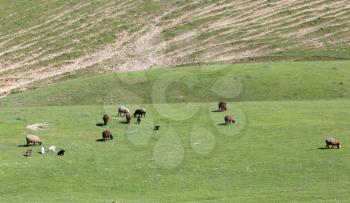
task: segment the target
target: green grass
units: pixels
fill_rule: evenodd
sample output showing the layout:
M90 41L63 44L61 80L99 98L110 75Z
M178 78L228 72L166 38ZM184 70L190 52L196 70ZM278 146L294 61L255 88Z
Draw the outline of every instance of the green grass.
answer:
M349 61L325 62L271 63L228 65L217 65L201 67L188 67L130 73L109 74L72 80L27 91L3 98L0 113L0 202L212 202L346 202L350 197L346 189L350 183L349 140L347 134L349 130L350 114L349 82L350 81ZM28 124L48 122L49 128L33 133L40 136L44 146L55 145L66 150L65 157L58 157L54 154L39 155L39 147L25 147L25 134L31 132L25 128ZM119 123L125 118L115 117L116 109L119 104L125 104L132 110L143 105L147 110L147 116L140 125ZM333 136L340 140L343 147L339 150L324 150L324 138ZM217 101L223 99L230 101L227 113L212 112L217 108ZM115 139L108 142L98 142L104 129L112 130ZM235 116L237 123L230 126L223 126L223 116L230 113ZM97 127L104 113L108 113L112 118L108 127ZM28 148L34 149L33 156L29 158L22 156ZM161 131L153 132L153 125L161 125ZM161 93L163 86L169 84L165 94Z
M113 117L108 127L96 127L103 113L115 114L115 106L77 106L55 107L9 108L0 111L1 120L0 127L1 152L0 202L188 202L212 201L217 202L288 202L292 201L317 202L323 201L332 202L346 201L350 196L345 189L349 184L349 142L346 133L348 131L350 100L333 100L335 101L293 102L247 102L229 103L231 113L241 109L246 119L237 113L238 124L233 126L220 126L226 113L213 113L217 103L207 103L194 104L198 109L189 120L171 120L156 110L159 106L164 110L176 110L172 117L181 118L189 112L180 110L183 104L172 105L172 108L156 105L145 105L149 113L140 126L120 124L125 119ZM50 126L45 130L36 133L41 137L45 146L53 144L68 151L64 157L58 157L53 154L41 155L37 153L39 147L29 147L35 150L32 158L21 156L28 148L18 146L25 143L24 134L26 125L37 122L48 122ZM328 136L335 136L342 141L344 148L340 150L322 150L317 148L324 147L323 139ZM103 129L110 129L116 138L112 141L103 143L97 142ZM161 132L152 132L153 123L161 124ZM128 105L133 109L140 105Z
M1 106L42 106L111 104L149 103L165 103L164 99L157 97L152 97L152 92L158 91L155 84L161 87L167 84L166 102L215 102L221 99L232 101L310 100L342 98L350 98L350 78L349 61L318 61L314 62L285 62L227 65L195 66L170 69L149 70L144 72L107 74L72 80L52 85L39 87L19 94L15 94L0 100ZM187 81L187 84L182 81Z

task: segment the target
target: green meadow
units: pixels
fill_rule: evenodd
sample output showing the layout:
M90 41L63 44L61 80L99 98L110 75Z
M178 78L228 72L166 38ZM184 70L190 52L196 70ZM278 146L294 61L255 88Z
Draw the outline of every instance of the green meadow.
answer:
M350 141L348 137L350 118L350 61L318 61L312 62L288 62L182 67L141 72L109 74L70 80L17 93L1 99L0 126L0 202L177 202L346 202L350 197L347 189L350 185L349 168ZM54 153L39 154L39 146L25 147L25 133L32 133L40 136L44 146L56 145L58 149L66 149L66 155L60 158ZM124 124L125 118L116 116L119 105L126 105L132 111L141 106L148 110L140 125L135 125L135 119L129 124ZM337 137L342 145L341 149L324 150L326 137ZM35 123L48 123L49 127L36 132L29 131L26 126ZM115 139L100 143L102 130L111 130ZM215 112L219 100L228 101L228 112ZM223 125L225 114L234 114L237 123L231 125ZM98 126L106 112L112 117L108 126ZM33 149L33 157L23 156L27 149ZM155 125L161 125L159 132L152 129Z

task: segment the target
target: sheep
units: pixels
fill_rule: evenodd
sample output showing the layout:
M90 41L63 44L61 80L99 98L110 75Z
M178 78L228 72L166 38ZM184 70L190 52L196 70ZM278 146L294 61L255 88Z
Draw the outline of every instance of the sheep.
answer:
M64 156L65 150L61 150L56 154L59 156Z
M32 149L28 149L30 150L27 150L24 156L28 157L31 156L32 156Z
M139 117L138 116L136 124L140 124L141 122L141 118Z
M103 118L104 126L106 126L107 125L109 120L109 116L106 114L104 114Z
M103 140L108 140L109 139L113 140L113 136L111 132L107 130L103 131L102 134Z
M31 144L36 145L34 144L39 143L41 145L42 143L39 137L35 135L29 134L28 133L26 137L27 145L28 146Z
M132 114L128 113L125 115L126 119L126 123L129 124L130 124L131 120L131 115Z
M222 101L221 100L218 104L219 111L222 111L220 112L225 111L227 110L227 107L226 102Z
M117 116L124 116L128 113L130 112L128 108L124 106L120 106L118 109L118 113Z
M48 152L55 152L56 146L55 146L51 145L53 146L48 147Z
M41 154L44 154L45 153L45 149L44 146L41 146Z
M331 148L334 148L332 147L337 146L338 150L340 147L340 142L334 138L327 138L326 140L325 138L326 146L327 150L331 144Z
M138 108L140 109L136 109L134 113L134 117L145 117L146 115L146 109L144 108Z
M225 123L227 125L233 123L235 123L235 120L233 116L232 115L228 115L224 117Z

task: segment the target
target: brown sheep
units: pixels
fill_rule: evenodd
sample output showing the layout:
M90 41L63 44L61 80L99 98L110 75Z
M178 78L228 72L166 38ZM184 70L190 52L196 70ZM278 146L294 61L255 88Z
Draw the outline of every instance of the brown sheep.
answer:
M227 109L227 107L226 102L222 101L218 103L218 104L219 111L223 112L221 111L226 111Z
M231 115L227 115L227 117L226 115L224 119L225 121L226 126L227 125L233 123L235 123L235 120L233 116Z
M106 113L103 117L103 121L105 126L107 125L109 120L109 117Z
M129 113L127 113L125 117L126 117L126 123L129 124L130 124L131 120L131 114Z
M113 140L113 136L111 132L107 130L103 131L102 134L103 140L108 140L109 139Z
M136 109L134 113L134 117L145 117L146 115L146 109L144 108L138 108L140 109Z
M36 145L34 144L39 143L41 145L42 143L39 137L35 135L27 134L26 138L27 144L28 147L30 144Z
M327 138L326 140L325 138L326 146L327 150L331 145L331 148L334 148L332 147L337 146L338 150L340 147L340 142L334 138Z

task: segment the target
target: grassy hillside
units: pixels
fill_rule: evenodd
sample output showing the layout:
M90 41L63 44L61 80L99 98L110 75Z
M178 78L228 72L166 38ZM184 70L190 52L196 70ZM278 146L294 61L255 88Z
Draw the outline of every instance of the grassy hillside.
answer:
M113 104L118 105L123 104L190 102L215 102L222 99L230 101L297 100L320 100L342 98L350 98L350 61L321 61L319 62L293 62L226 65L220 65L153 70L144 72L124 73L107 74L81 79L75 79L53 85L45 86L6 97L0 100L1 106L43 106L76 105Z
M125 71L146 69L154 67L166 67L187 64L247 61L343 59L349 59L349 28L350 8L347 0L335 1L324 0L310 1L303 0L299 1L251 0L238 1L220 0L209 1L203 0L174 1L134 0L67 0L63 1L31 0L18 1L10 0L0 0L0 94L7 94L16 89L23 89L43 80L49 80L63 74L78 74L83 71L91 73L121 70Z
M50 85L2 98L0 113L0 202L209 202L332 202L347 201L350 197L346 189L350 181L349 147L350 141L347 133L349 129L350 100L349 95L350 73L348 61L321 61L317 62L288 62L187 67L128 73L108 74L82 79L74 79L54 85ZM125 118L116 117L116 109L121 103L133 110L143 105L147 110L147 117L142 120L141 125L123 123ZM66 151L65 157L57 157L54 153L38 154L39 147L25 147L25 133L39 134L45 147L53 144ZM341 141L342 149L325 150L324 138L333 136ZM229 112L215 112L219 98L228 101ZM108 142L99 142L102 130L111 130L115 138ZM26 126L35 123L48 123L49 127L40 131L32 132ZM237 122L229 126L223 125L225 114L233 114ZM104 113L111 115L110 125L103 127L98 126ZM22 155L29 149L33 149L33 156L29 158ZM160 131L153 131L154 125L161 125Z

